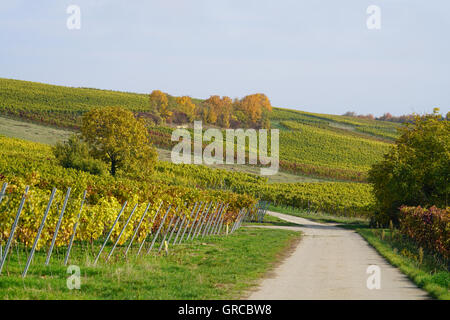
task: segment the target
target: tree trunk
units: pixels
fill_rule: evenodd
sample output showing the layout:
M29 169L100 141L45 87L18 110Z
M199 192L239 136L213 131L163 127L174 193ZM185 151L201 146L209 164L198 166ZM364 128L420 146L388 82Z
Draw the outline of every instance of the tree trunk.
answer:
M116 161L112 160L111 163L111 167L110 172L112 176L115 176L116 172Z

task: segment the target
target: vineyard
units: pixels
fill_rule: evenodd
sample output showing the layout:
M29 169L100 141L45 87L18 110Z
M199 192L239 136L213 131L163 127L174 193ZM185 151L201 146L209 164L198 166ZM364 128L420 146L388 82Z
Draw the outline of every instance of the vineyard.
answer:
M274 108L270 115L271 127L280 129L280 169L295 174L315 176L331 179L362 182L366 181L369 166L381 158L392 140L398 137L397 129L399 125L395 123L339 116L316 114L293 110ZM74 88L8 79L0 79L0 114L44 124L65 128L78 129L81 123L81 115L94 107L111 106L120 106L130 109L138 115L145 116L150 110L148 94L141 94L84 88ZM173 128L165 125L153 126L149 130L154 146L168 149L174 144L170 139ZM177 97L168 96L170 104Z
M0 247L6 250L0 250L0 274L3 268L12 244L31 248L27 264L21 276L25 277L35 252L43 247L47 248L47 258L45 264L48 265L54 248L65 247L67 251L64 264L67 264L74 241L90 243L92 247L95 241L102 240L103 244L98 252L94 264L99 260L109 240L114 244L105 258L107 262L117 246L127 245L124 252L125 258L130 250L138 255L151 252L157 242L160 252L164 245L167 251L169 245L174 245L201 237L233 233L248 216L259 216L262 208L253 206L240 209L237 215L228 210L229 203L196 201L192 206L186 203L175 203L154 202L141 205L132 197L127 211L128 200L121 205L113 198L102 199L94 205L86 202L86 190L82 199L71 198L71 187L64 194L54 188L50 194L26 186L21 197L16 193L18 186L10 186L4 182L0 195L0 209L2 213L0 220Z
M100 201L113 197L115 201L121 203L129 198L130 193L137 196L136 201L146 201L150 199L157 199L172 203L175 198L179 204L185 201L191 202L195 199L209 201L214 199L235 204L229 209L237 214L238 208L249 206L257 197L274 203L302 208L329 208L336 212L357 211L363 213L370 211L373 205L373 199L370 194L370 187L366 184L333 182L327 183L268 184L266 178L254 175L193 165L176 165L166 162L158 162L154 173L143 181L129 177L94 176L88 173L59 166L52 154L49 146L0 136L0 172L2 180L23 188L27 184L49 192L53 186L62 191L68 186L72 186L72 193L74 197L81 197L84 190L88 190L87 198L90 203L95 204Z
M295 110L275 108L271 116L271 120L278 123L284 121L294 121L301 124L311 125L316 126L330 130L355 136L367 138L371 138L377 140L385 140L392 141L399 137L398 129L401 125L391 122L379 121L343 116L324 114L318 114Z
M301 162L306 164L336 168L348 169L358 171L365 171L383 155L387 150L389 146L385 143L352 136L345 136L329 130L311 126L292 121L284 121L280 123L289 129L280 131L280 159L294 162Z

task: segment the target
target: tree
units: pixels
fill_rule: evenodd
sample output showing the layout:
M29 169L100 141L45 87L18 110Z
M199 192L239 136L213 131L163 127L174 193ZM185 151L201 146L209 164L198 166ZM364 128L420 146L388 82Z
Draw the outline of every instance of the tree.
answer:
M55 158L59 161L60 165L66 168L72 168L88 172L92 174L99 175L103 175L106 170L106 166L102 161L92 158L89 151L89 147L87 143L83 141L77 134L72 134L68 140L62 143L60 142L55 145L52 149Z
M176 100L178 105L181 112L185 114L189 121L193 121L195 117L196 105L194 104L189 96L185 96L181 97L178 97Z
M149 96L150 103L150 107L153 113L157 114L159 116L165 120L169 120L173 113L169 110L169 103L168 98L166 94L159 90L154 90Z
M264 118L268 117L269 112L273 109L269 100L265 94L258 93L246 96L236 104L236 108L241 110L246 116L247 125L252 126L257 126L261 127L263 123L266 123Z
M150 141L148 132L144 124L143 120L135 118L132 112L120 107L105 107L93 109L85 114L82 119L81 133L83 138L89 145L91 154L96 158L105 161L110 164L110 172L114 177L119 168L125 168L132 171L136 169L143 173L150 172L153 168L157 158L157 154Z
M217 94L212 96L203 102L203 107L206 111L207 117L207 122L218 125L225 128L229 128L230 124L230 121L233 109L233 103L230 97L224 96L221 98Z
M450 190L449 180L450 176L450 125L448 121L442 121L437 108L432 115L416 116L413 123L407 124L402 129L402 134L381 162L373 165L369 173L369 181L373 186L375 195L378 205L378 209L374 217L375 221L384 225L392 221L396 223L398 219L398 208L403 205L428 207L433 205L447 207Z
M383 116L379 117L378 120L387 121L388 121L392 120L393 116L389 113L384 113Z

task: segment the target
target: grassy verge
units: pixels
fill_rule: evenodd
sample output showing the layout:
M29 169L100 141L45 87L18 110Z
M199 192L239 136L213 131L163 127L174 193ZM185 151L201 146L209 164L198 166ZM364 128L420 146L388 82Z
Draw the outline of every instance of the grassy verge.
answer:
M38 251L26 279L20 277L26 258L26 253L15 248L8 257L8 262L0 278L0 299L210 299L219 299L238 298L271 268L283 252L299 239L301 233L282 230L242 228L231 236L212 237L169 248L169 254L151 254L144 257L135 258L136 251L130 252L128 262L123 259L123 248L118 248L108 264L101 258L96 266L92 265L97 248L93 251L86 247L82 248L78 243L74 248L70 264L79 265L81 270L81 290L68 290L66 282L70 275L62 264L65 251L60 249L52 258L52 262L48 267L44 267L45 253ZM106 247L105 254L109 251Z
M50 126L46 126L24 121L20 121L2 116L0 118L0 134L7 136L31 141L41 143L53 145L57 143L68 139L69 136L73 133L72 131L56 128Z
M271 215L266 214L264 217L263 222L244 222L243 225L248 225L271 226L292 226L297 227L301 225L295 223L289 222Z
M393 265L397 267L415 283L420 287L427 291L431 296L437 299L450 300L450 273L448 269L448 265L433 255L424 251L412 242L404 238L396 232L393 232L388 229L378 229L359 228L354 229L365 238L367 242L371 245L385 258Z
M286 214L290 215L304 218L319 222L330 223L336 223L348 225L352 225L360 227L368 226L369 220L366 218L358 217L354 217L338 216L323 212L309 212L300 209L288 207L289 208L269 205L268 210Z

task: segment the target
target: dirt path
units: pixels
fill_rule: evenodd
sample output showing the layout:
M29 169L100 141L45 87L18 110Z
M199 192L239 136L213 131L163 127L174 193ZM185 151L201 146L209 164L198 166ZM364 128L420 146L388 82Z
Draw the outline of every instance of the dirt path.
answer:
M272 215L287 221L301 224L301 227L285 227L289 229L295 229L303 231L303 237L298 246L289 258L276 268L270 278L263 280L258 289L249 295L248 299L281 299L285 300L296 299L429 299L427 293L419 288L397 269L389 264L356 232L344 229L328 224L322 224L301 218L273 212L267 212ZM381 288L369 290L366 283L369 276L366 272L368 265L376 265L380 267L381 275Z

